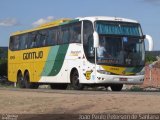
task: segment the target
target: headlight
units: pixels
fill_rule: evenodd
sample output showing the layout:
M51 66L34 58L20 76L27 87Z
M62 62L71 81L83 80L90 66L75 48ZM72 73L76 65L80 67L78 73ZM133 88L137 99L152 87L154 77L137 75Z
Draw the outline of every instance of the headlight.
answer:
M110 72L106 72L105 70L97 70L98 73L110 75Z

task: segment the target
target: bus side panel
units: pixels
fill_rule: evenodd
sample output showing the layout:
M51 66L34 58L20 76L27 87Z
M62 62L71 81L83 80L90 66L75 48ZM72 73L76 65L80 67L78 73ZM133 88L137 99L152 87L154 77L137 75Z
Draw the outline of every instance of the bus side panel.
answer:
M48 58L47 56L46 62L44 66L43 70L41 74L42 78L41 78L40 82L45 82L50 83L54 82L59 83L67 81L63 79L62 80L62 75L65 79L66 78L67 72L67 67L65 67L67 64L67 62L65 58L66 54L68 50L69 45L67 44L63 44L65 45L59 45L51 47L48 53Z
M16 74L13 73L15 72L13 68L14 64L12 63L8 63L8 80L12 82L16 82Z
M17 75L19 66L18 61L19 61L19 57L20 55L16 53L18 52L8 50L8 80L12 82L16 82L17 80Z
M41 74L43 70L44 66L46 62L47 61L35 61L34 64L34 72L33 70L34 78L32 81L33 82L39 82L40 78L41 80L41 75L43 74Z
M34 49L34 53L35 51L37 54L37 59L34 59L33 62L33 69L32 74L34 75L32 80L30 81L33 82L39 82L42 76L42 72L44 71L45 66L49 53L51 47L41 47L43 48L38 48Z

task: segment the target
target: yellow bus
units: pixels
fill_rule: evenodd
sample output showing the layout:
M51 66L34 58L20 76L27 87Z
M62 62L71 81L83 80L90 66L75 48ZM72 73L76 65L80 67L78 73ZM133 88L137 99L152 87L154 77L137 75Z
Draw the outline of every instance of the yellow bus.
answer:
M73 88L78 90L83 89L85 85L102 85L106 87L110 86L113 91L120 91L124 84L142 84L144 80L144 72L145 52L144 39L145 37L142 32L140 24L136 21L130 19L100 16L95 17L85 17L73 19L62 19L51 22L37 27L29 30L21 31L16 32L11 35L9 44L8 57L8 80L18 84L22 88L38 88L39 84L50 84L52 89L56 88L65 89L69 83Z

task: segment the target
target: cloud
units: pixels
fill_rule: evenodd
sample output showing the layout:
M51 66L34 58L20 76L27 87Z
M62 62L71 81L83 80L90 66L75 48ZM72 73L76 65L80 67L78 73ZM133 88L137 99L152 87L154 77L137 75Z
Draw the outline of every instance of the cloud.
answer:
M8 18L6 19L0 19L0 26L4 26L7 27L19 25L18 21L16 19L12 18Z
M33 26L35 27L41 25L45 23L50 22L54 20L54 17L53 16L49 16L46 18L42 18L32 23Z

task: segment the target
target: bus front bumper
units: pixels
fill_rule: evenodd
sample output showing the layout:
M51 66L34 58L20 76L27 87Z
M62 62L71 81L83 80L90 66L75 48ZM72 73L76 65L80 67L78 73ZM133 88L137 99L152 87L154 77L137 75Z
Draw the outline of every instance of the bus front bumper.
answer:
M144 75L139 75L129 76L115 75L111 75L101 74L97 73L95 82L98 83L103 83L118 84L142 84L144 80Z

